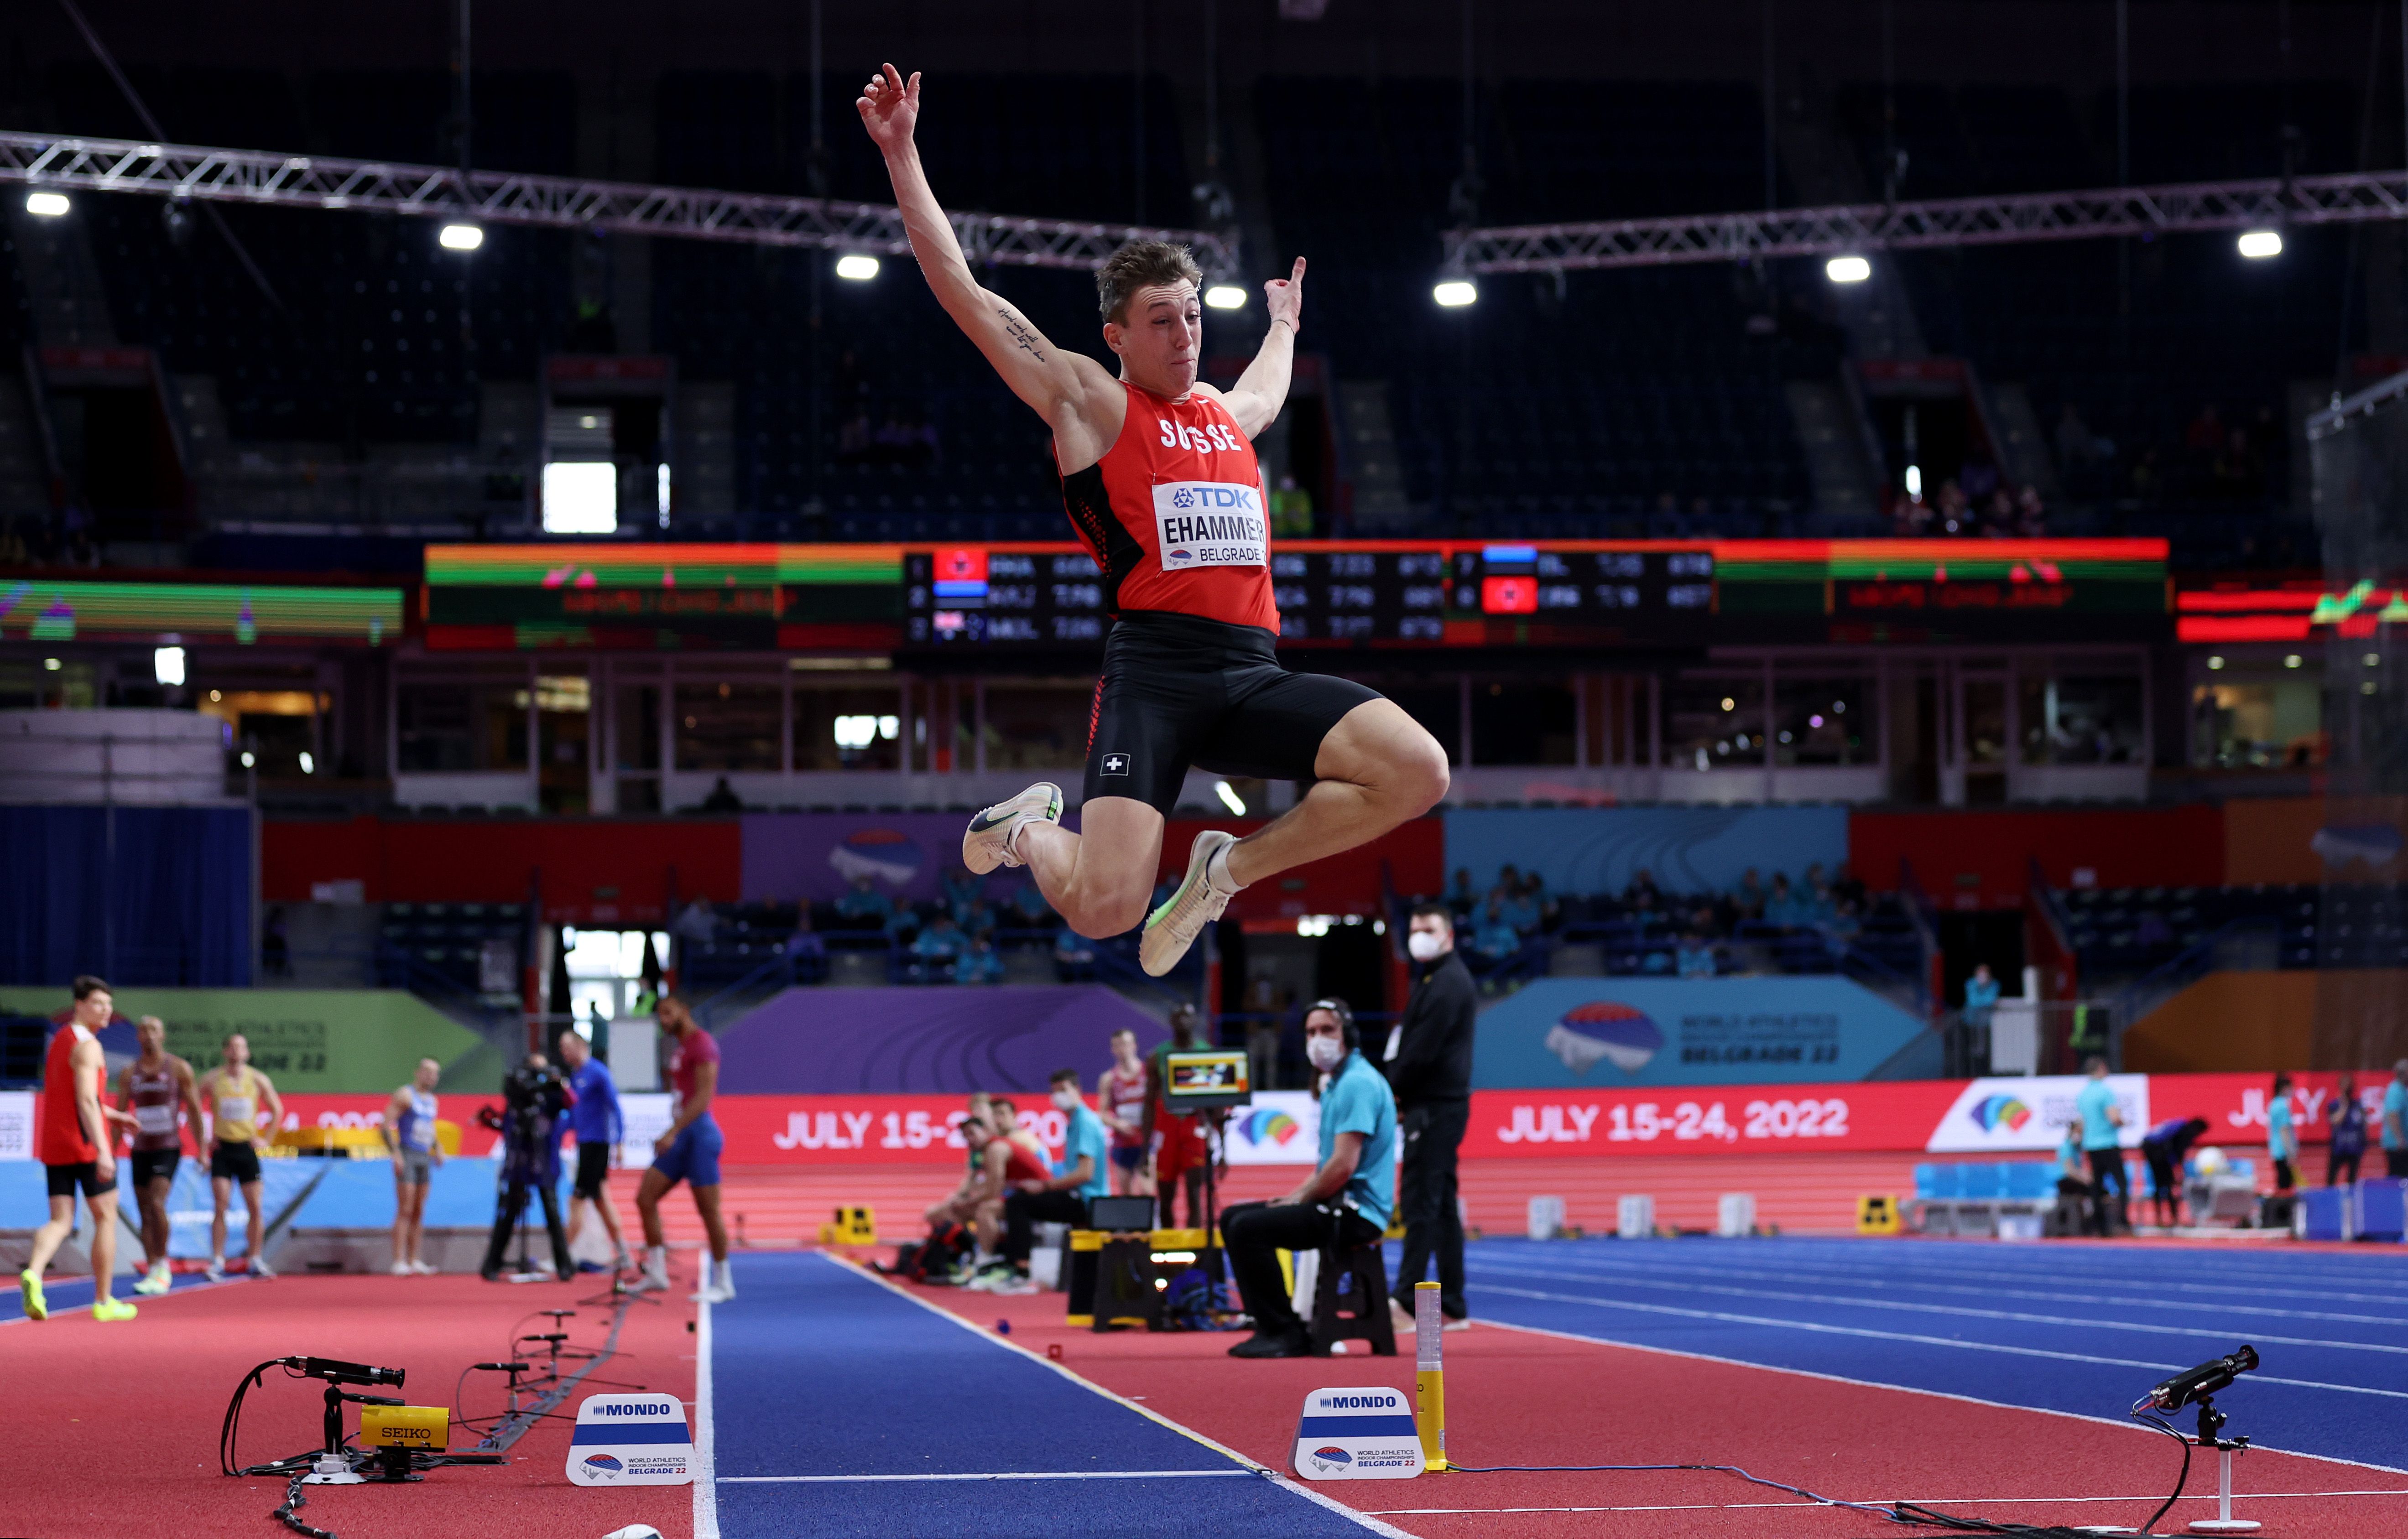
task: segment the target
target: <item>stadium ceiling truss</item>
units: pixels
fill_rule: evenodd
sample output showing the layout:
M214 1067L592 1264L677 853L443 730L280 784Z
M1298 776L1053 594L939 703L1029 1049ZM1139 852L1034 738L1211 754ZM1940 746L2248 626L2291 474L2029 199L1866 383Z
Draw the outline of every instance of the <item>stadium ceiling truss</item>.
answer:
M2039 193L1654 219L1469 229L1447 234L1445 269L1450 276L1618 268L1775 258L1874 254L1880 251L2351 222L2408 218L2408 172L2387 172Z
M390 214L488 224L612 231L658 236L900 256L910 253L902 218L896 207L824 200L233 150L0 131L0 180L55 190L148 194L181 201ZM970 264L1091 270L1126 239L1172 239L1189 245L1210 278L1234 274L1237 257L1229 239L1212 233L956 213L950 220Z

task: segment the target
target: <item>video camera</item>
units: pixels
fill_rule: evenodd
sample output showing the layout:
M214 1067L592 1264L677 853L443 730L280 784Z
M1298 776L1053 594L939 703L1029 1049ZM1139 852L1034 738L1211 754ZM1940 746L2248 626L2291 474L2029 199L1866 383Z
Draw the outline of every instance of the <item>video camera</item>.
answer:
M521 1063L509 1071L502 1085L504 1105L498 1112L490 1107L480 1108L480 1122L519 1147L532 1147L543 1142L549 1130L565 1109L569 1099L565 1080L558 1069L551 1064Z

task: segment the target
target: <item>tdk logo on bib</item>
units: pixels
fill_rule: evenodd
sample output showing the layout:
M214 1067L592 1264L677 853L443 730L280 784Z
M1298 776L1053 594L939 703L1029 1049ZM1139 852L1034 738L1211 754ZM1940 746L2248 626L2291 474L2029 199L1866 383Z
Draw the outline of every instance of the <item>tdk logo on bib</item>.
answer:
M1213 565L1267 565L1268 531L1261 489L1255 485L1198 481L1162 483L1153 487L1160 563L1165 572Z
M1411 1478L1424 1473L1425 1466L1411 1394L1387 1387L1319 1389L1306 1396L1293 1448L1292 1467L1300 1477L1313 1481Z

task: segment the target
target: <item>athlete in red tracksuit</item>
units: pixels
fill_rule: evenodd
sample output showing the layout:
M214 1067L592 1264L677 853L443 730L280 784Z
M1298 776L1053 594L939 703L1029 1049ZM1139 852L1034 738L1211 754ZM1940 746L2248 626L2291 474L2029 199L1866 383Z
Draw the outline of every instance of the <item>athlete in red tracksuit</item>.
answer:
M1251 441L1276 419L1288 387L1306 263L1265 285L1268 326L1256 358L1227 392L1199 381L1201 273L1185 248L1153 240L1129 241L1096 274L1105 344L1119 359L1118 378L1093 359L1059 349L1009 303L978 284L929 186L913 143L921 85L888 64L855 104L885 160L915 255L938 299L1014 392L1049 423L1070 520L1104 575L1105 606L1114 620L1092 710L1080 834L1060 828L1061 791L1046 781L978 814L965 834L963 862L974 873L1024 862L1071 929L1089 936L1115 935L1144 920L1140 960L1151 975L1166 974L1240 889L1274 873L1363 844L1436 805L1449 786L1444 749L1401 708L1351 680L1283 671L1274 658L1279 621L1270 578L1267 495ZM1181 885L1149 916L1145 908L1161 865L1163 829L1189 768L1309 783L1292 809L1241 839L1218 830L1197 834Z

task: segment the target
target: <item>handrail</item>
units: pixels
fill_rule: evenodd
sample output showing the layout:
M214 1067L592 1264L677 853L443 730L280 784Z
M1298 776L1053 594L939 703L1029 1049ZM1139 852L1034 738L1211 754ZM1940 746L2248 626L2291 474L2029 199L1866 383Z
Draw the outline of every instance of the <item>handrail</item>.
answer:
M2139 1021L2147 1007L2151 1009L2205 973L2215 970L2221 947L2233 940L2255 934L2271 934L2279 944L2282 923L2278 917L2260 915L2231 920L2152 970L2129 981L2107 998L2116 1022L2126 1026Z

